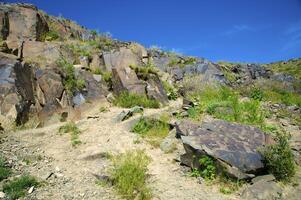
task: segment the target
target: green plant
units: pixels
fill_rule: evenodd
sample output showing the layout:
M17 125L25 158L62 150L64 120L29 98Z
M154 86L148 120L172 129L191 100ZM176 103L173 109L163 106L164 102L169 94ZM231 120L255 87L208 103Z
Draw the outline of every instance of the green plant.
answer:
M27 188L28 189L33 186L37 187L39 184L37 180L33 177L28 175L23 175L23 176L16 178L8 182L3 185L3 190L5 193L9 198L14 200L24 196L26 195Z
M277 138L277 143L268 146L263 149L259 150L263 156L265 164L267 167L270 173L272 173L278 180L289 181L290 181L293 176L294 176L296 169L296 168L294 160L294 156L289 145L288 141L288 137L286 134L282 133L278 133Z
M145 96L143 95L139 95L131 93L126 92L122 92L121 94L117 96L115 100L113 102L114 105L127 108L130 108L134 106L141 106L147 108L159 108L160 106L159 102L158 101L153 99L149 99Z
M192 168L192 171L189 173L187 174L191 177L200 177L201 175L200 171L196 168Z
M0 155L0 182L5 179L8 178L11 173L11 170L7 167L6 167L4 158Z
M81 132L74 122L70 122L64 125L59 128L59 133L70 133L71 135L71 142L72 146L75 146L82 143L81 142L79 139L79 135Z
M239 180L229 177L227 174L223 173L217 178L216 182L217 181L218 182L220 187L219 190L221 193L226 194L231 194L239 189L245 182L246 181L240 180Z
M170 84L166 81L162 81L163 86L167 94L169 100L176 100L178 96L176 89Z
M110 110L106 107L103 107L103 106L99 108L99 112L104 113L104 112L108 112Z
M147 186L147 167L150 162L150 158L141 150L135 151L129 151L123 154L118 155L113 158L113 169L111 170L111 174L114 186L121 195L126 199L132 200L133 199L147 200L151 198L152 195L150 190Z
M199 105L189 110L189 117L193 118L197 118L201 113L206 112L211 115L217 118L240 123L247 124L255 125L259 127L263 125L266 112L261 106L260 102L252 99L244 101L240 101L238 93L227 87L223 86L206 86L200 93L192 94L190 99L198 99Z
M203 156L199 159L200 169L200 175L207 180L213 180L216 176L216 169L214 161L211 157L207 156Z
M167 124L168 118L168 116L163 115L158 119L142 117L141 117L137 123L135 123L131 130L131 131L136 133L140 135L144 138L152 145L155 147L159 147L162 140L168 135L169 131L170 128L168 122Z
M66 60L62 59L57 62L57 63L63 71L64 73L64 77L63 84L66 90L69 95L73 95L76 91L78 91L82 90L85 86L85 81L82 79L78 79L75 77L75 73L73 65L67 62Z
M250 97L255 100L257 100L262 101L264 97L264 95L261 89L257 87L253 87L251 91Z
M54 30L51 30L49 31L42 36L42 40L45 41L51 41L58 40L60 37L58 32Z
M148 63L147 65L142 66L130 65L130 68L134 70L137 75L140 79L147 80L149 79L149 75L152 74L157 76L158 74L158 70L152 63Z

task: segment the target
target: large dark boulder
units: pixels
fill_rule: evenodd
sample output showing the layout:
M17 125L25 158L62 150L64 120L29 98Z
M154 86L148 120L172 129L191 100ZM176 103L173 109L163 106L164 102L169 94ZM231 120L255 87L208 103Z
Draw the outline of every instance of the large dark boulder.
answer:
M34 90L34 79L33 70L31 66L26 63L22 63L17 60L16 57L11 55L0 53L0 114L5 117L9 118L19 124L23 123L28 120L28 116L30 109L31 105L35 103Z
M216 160L218 166L221 166L229 175L239 179L244 179L252 177L264 170L264 166L261 155L257 150L262 147L270 143L271 139L257 128L250 126L242 125L219 120L201 123L200 127L194 126L187 132L189 125L182 125L177 127L178 131L182 136L181 137L186 153L181 158L182 163L194 168L198 168L199 164L198 160L202 155L206 155L210 156ZM184 126L184 130L180 129Z

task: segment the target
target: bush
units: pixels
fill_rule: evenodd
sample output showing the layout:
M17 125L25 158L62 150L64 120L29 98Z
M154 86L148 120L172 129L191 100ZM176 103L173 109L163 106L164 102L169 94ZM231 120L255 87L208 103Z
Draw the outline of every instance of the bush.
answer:
M45 41L51 41L58 40L60 37L58 33L59 32L53 31L55 30L51 30L49 31L42 36L42 40Z
M170 84L166 81L161 82L163 83L163 86L167 94L169 100L176 100L178 96L176 89Z
M111 172L112 177L114 186L117 190L124 198L132 200L133 199L147 200L150 199L152 195L150 189L146 186L147 174L147 167L150 162L150 158L142 151L138 150L139 151L129 151L123 154L113 157L113 168Z
M59 133L70 133L71 135L71 142L72 146L75 146L82 143L81 142L79 139L79 134L81 133L79 129L74 122L70 122L64 125L59 128Z
M207 156L203 156L199 159L200 167L200 175L207 180L213 180L216 176L216 169L214 161L211 157Z
M253 98L251 99L262 101L264 97L264 95L261 89L257 87L253 87L251 91L250 98Z
M4 179L8 178L11 173L11 170L7 167L5 165L5 161L0 154L0 181L4 180Z
M10 181L3 185L3 190L5 194L10 198L8 199L17 199L21 197L25 196L28 189L33 186L37 187L39 183L38 182L34 177L26 175L21 176Z
M152 74L158 76L158 69L151 63L146 64L148 65L140 66L130 65L130 68L134 70L136 74L139 78L140 79L144 80L148 80L149 79L149 75Z
M114 101L113 104L117 106L128 108L130 108L134 106L141 106L145 108L159 108L160 106L159 102L158 101L153 99L149 99L145 96L130 93L126 92L122 92Z
M156 147L160 146L162 140L168 135L170 127L168 123L167 124L168 118L168 117L164 115L163 115L158 119L157 119L141 117L137 123L132 127L131 131L137 133L147 140L150 144Z
M65 75L63 82L63 84L66 90L69 95L73 95L76 91L78 91L82 90L85 86L85 81L82 79L78 79L75 77L75 73L73 65L67 62L66 60L62 59L57 62L63 71Z
M260 151L263 156L265 164L267 167L270 173L271 173L277 178L275 179L286 181L290 181L293 176L294 176L296 169L294 160L294 156L289 145L288 140L288 136L284 134L278 134L277 141L277 143L266 147Z

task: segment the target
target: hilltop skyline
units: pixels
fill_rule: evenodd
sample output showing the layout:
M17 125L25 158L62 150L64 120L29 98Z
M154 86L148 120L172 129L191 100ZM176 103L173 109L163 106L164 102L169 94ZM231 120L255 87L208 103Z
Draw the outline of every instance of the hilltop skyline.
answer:
M80 1L75 3L72 1L48 1L26 0L24 2L31 3L35 5L39 8L52 15L61 16L73 20L87 28L101 32L110 32L114 38L126 41L136 41L148 47L155 45L169 51L173 51L187 55L203 57L213 61L248 62L255 62L264 63L301 57L301 1L297 0L292 0L286 1L282 0L272 1L271 0L261 1L257 0L253 1L240 1L236 0L226 1L201 1L189 0L184 2L167 0L162 2L155 0L150 3L133 0L125 1L89 1L89 3ZM18 2L13 0L6 0L7 3Z

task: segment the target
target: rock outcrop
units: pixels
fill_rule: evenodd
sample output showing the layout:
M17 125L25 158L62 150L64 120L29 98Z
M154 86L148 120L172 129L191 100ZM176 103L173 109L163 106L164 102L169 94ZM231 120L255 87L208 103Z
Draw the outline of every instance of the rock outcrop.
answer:
M181 137L186 153L181 158L182 163L193 168L198 168L199 164L198 160L203 155L207 155L215 159L218 165L226 171L229 175L238 179L245 179L253 177L264 170L264 166L261 155L256 151L260 148L270 143L271 141L269 137L258 129L254 127L230 123L222 120L217 120L201 124L200 127L194 126L190 129L188 129L189 125L177 126L178 133Z
M23 40L41 41L44 34L49 31L49 28L45 18L38 10L35 6L28 4L0 4L0 37L4 40L16 41Z
M35 87L33 81L33 70L31 66L26 63L22 63L16 60L16 57L11 55L0 53L0 107L0 114L4 116L10 120L16 121L17 124L21 124L28 120L28 116L31 105L35 103L34 93Z

